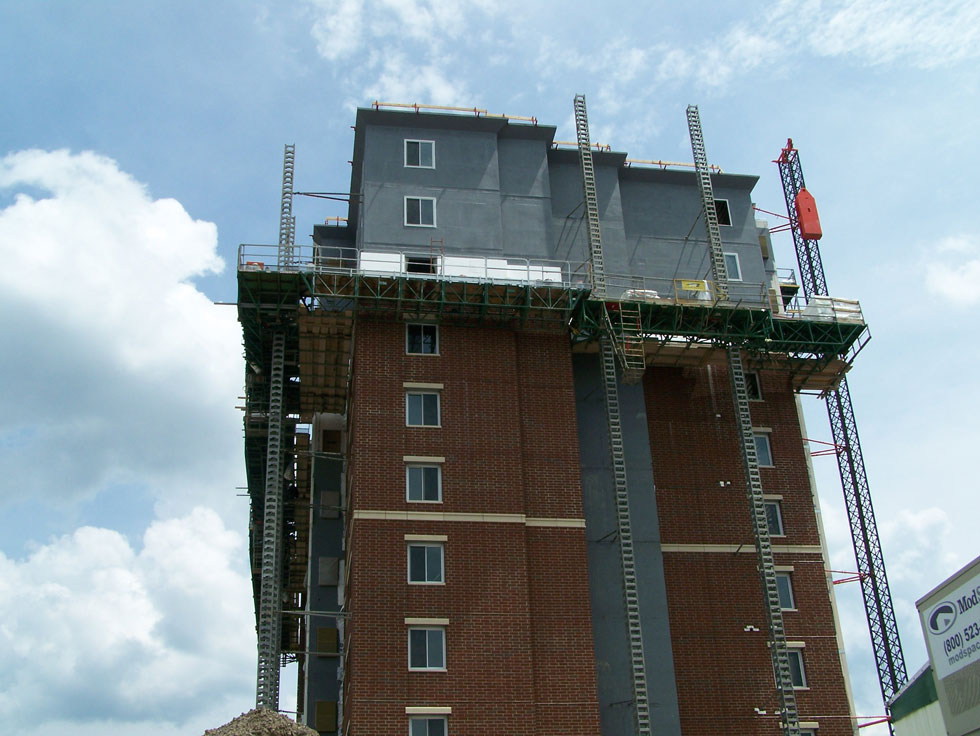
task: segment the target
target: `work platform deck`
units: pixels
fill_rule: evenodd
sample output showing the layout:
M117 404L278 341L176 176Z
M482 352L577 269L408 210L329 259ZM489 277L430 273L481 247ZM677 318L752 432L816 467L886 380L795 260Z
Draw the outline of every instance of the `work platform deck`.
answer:
M253 576L257 576L261 536L261 510L264 496L268 413L268 387L273 336L278 330L286 333L284 413L287 456L309 455L311 449L295 436L296 424L311 424L315 412L344 413L347 399L355 319L377 319L494 326L527 331L568 332L575 351L593 351L605 323L621 330L624 321L607 317L627 311L638 316L629 338L641 337L646 366L699 366L723 355L724 348L734 345L742 349L750 368L786 370L795 389L823 392L835 387L870 336L855 302L846 302L847 309L837 309L835 299L793 310L776 306L763 285L740 284L721 300L709 281L610 278L606 299L593 298L586 264L453 257L437 253L360 253L346 249L343 257L324 257L322 249L294 246L285 253L277 246L240 246L238 270L238 313L243 329L246 366L245 447L248 486L253 510L251 540ZM305 534L309 500L294 505L286 520L299 536ZM292 568L306 562L302 555L287 556L286 580L299 580L306 571ZM294 622L282 629L291 650L298 635Z

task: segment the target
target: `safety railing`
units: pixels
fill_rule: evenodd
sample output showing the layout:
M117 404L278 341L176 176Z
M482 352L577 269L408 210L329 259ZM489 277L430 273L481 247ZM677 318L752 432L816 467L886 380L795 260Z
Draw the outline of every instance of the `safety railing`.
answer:
M859 302L856 300L814 295L807 301L797 297L790 301L784 313L777 315L785 318L810 320L815 321L840 322L854 324L865 324L863 313Z
M239 271L266 271L378 276L404 276L415 278L460 281L552 285L565 288L590 288L588 264L583 262L445 254L437 250L374 251L343 247L310 245L294 246L290 261L284 260L277 246L244 244L239 247Z
M731 305L736 304L748 307L769 305L766 287L762 283L741 282L732 281L728 283L728 298L722 301L714 281L705 279L693 279L607 274L607 294L614 300L656 303L665 302L704 306L719 304Z

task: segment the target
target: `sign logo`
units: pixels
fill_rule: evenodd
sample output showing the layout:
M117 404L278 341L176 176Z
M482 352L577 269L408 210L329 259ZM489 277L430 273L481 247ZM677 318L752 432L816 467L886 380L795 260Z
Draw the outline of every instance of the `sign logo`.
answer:
M950 629L956 621L957 613L955 605L948 601L944 601L935 606L929 615L927 623L930 632L936 635L941 635Z

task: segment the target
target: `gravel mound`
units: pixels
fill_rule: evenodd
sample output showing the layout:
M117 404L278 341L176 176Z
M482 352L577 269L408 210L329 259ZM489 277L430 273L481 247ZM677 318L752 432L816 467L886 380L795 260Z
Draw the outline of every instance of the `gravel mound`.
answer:
M254 709L217 728L206 730L204 736L317 736L317 732L303 725L297 723L286 716L271 710L263 709Z

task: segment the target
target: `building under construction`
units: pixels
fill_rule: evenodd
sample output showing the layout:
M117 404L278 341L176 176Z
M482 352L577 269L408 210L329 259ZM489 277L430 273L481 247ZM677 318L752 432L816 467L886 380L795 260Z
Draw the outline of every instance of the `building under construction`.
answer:
M556 128L525 118L380 103L356 113L350 192L318 194L349 200L348 217L315 226L311 244L294 243L293 148L286 146L279 244L241 247L237 274L246 358L245 446L251 509L251 550L259 645L257 705L278 708L280 664L298 662L298 718L323 734L439 736L578 734L743 734L840 736L857 732L798 394L819 393L827 399L883 692L892 696L906 678L844 374L869 336L858 303L829 296L817 246L820 226L791 142L779 154L789 220L800 259L797 272L776 268L767 223L757 219L751 193L758 177L723 172L707 163L697 108L688 108L694 165L639 160L590 141L584 96L574 100L578 141L557 142Z

